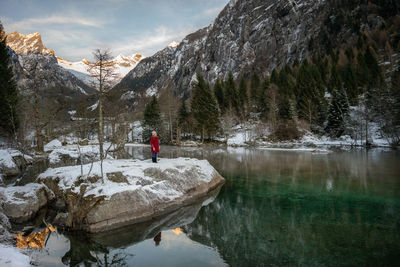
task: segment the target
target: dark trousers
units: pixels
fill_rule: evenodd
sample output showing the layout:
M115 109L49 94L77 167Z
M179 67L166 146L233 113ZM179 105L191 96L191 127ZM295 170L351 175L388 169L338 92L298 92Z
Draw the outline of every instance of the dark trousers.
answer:
M157 154L159 153L152 153L152 162L155 162L156 164L157 160Z

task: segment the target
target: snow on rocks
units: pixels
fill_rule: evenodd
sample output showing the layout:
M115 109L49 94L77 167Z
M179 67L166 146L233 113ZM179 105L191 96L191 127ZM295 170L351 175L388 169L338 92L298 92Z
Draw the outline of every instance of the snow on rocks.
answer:
M19 173L20 172L18 167L14 161L12 156L10 152L7 150L0 150L0 170L4 175L5 176L9 176L18 175Z
M50 201L54 199L54 195L44 184L38 184L32 183L23 186L19 186L7 187L0 188L0 199L2 203L3 212L10 220L18 222L23 222L28 220L35 216L39 209L46 205Z
M99 145L88 145L84 146L72 145L61 146L58 140L56 141L54 140L48 144L48 152L51 150L49 157L50 166L53 167L69 166L76 165L82 163L84 164L99 160L100 155L99 150ZM104 146L105 149L109 147L109 143L105 143ZM108 158L112 158L112 157L108 155Z
M15 247L9 245L1 244L0 245L0 266L7 266L20 267L31 266L30 262L30 258L29 256L22 253L21 250Z
M56 148L58 148L62 146L62 143L57 139L55 139L45 145L44 147L44 151L47 152L54 150Z
M5 178L18 176L20 175L23 168L27 163L32 163L33 159L33 158L27 155L23 155L20 151L13 149L0 149L0 178Z
M157 165L148 160L143 161L131 160L105 160L103 164L104 183L101 178L100 162L89 164L81 166L74 166L58 168L50 168L39 176L38 181L42 182L55 192L58 197L64 198L67 204L69 215L67 226L74 228L80 228L92 232L106 231L127 225L149 220L154 217L166 214L194 202L200 198L206 196L209 192L223 184L225 180L218 173L206 160L183 158L175 159L160 159Z

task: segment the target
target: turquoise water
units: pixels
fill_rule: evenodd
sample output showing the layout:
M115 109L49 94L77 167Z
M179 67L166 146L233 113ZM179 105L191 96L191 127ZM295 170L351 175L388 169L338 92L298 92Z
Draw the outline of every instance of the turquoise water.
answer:
M255 149L181 149L173 147L162 147L161 157L189 156L208 159L227 181L217 196L148 223L129 227L100 235L72 235L60 232L51 234L45 248L35 252L36 261L40 266L68 265L135 266L397 266L400 262L400 153L396 151L373 150L367 151L362 150L326 153L318 153L294 151L274 151ZM135 158L150 158L148 148L130 147L127 151Z

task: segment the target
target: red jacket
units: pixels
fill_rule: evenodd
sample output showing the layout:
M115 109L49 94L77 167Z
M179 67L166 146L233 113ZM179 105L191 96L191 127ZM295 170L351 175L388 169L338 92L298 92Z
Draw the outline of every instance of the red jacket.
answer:
M159 153L159 140L157 136L152 136L150 141L151 147L151 152L154 153Z

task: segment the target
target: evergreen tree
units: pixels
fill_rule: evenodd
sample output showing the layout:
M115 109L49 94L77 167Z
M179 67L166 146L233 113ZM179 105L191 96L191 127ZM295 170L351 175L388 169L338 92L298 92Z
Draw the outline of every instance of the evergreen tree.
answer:
M368 84L369 76L368 66L367 66L364 55L359 50L357 57L357 71L356 75L357 77L358 85L363 86Z
M218 79L215 84L214 87L214 94L217 100L219 107L221 111L222 114L223 112L224 114L226 105L224 95L224 86L223 81L222 83L220 79Z
M154 130L158 132L158 133L162 133L163 127L163 125L161 117L161 113L158 102L156 96L153 96L151 101L146 105L144 112L144 118L143 123L144 127L143 134L143 140L144 142L148 142L150 140L151 136L151 132Z
M194 89L192 101L191 106L192 113L198 124L201 131L202 141L204 141L205 136L206 132L210 138L218 130L219 124L219 112L217 100L212 92L208 83L204 79L201 75L197 75L197 82Z
M13 73L11 67L9 67L9 55L7 50L6 41L3 37L4 34L2 26L0 22L0 127L4 132L12 135L16 134L19 124L18 116L17 112L18 98L18 93L16 83L14 80Z
M332 66L331 77L329 83L329 92L331 92L332 98L329 107L328 112L327 125L325 129L327 133L333 137L340 137L344 133L347 119L349 114L349 105L347 95L343 87L337 72L336 66Z
M269 94L270 82L268 78L265 78L259 88L258 92L258 96L256 104L257 111L262 113L262 116L266 117L269 112L269 109L267 101L268 95Z
M247 102L248 104L247 86L246 82L244 78L241 78L239 86L239 90L238 94L239 98L239 112L240 112L242 116L244 116L246 112Z
M181 129L183 132L187 132L188 130L188 122L190 114L188 110L187 106L184 99L182 97L181 102L181 104L178 111L178 124Z
M274 69L271 74L270 78L270 82L276 84L278 84L278 74L276 70L277 69Z
M252 102L256 102L256 101L259 96L258 92L259 90L260 84L260 80L257 74L255 73L254 73L251 79L250 89L251 99L254 101Z
M357 83L356 76L352 63L349 62L341 72L341 78L343 81L343 85L345 89L349 99L350 104L355 106L358 102L358 95L359 95Z
M230 71L228 78L228 79L225 83L225 98L227 102L228 106L227 105L228 109L234 109L236 112L236 114L239 114L239 107L238 90L237 90L233 76L233 75Z
M383 78L380 66L379 65L377 60L373 54L371 50L371 48L367 48L364 57L366 66L368 70L368 85L371 87L376 87L382 85L383 82Z

